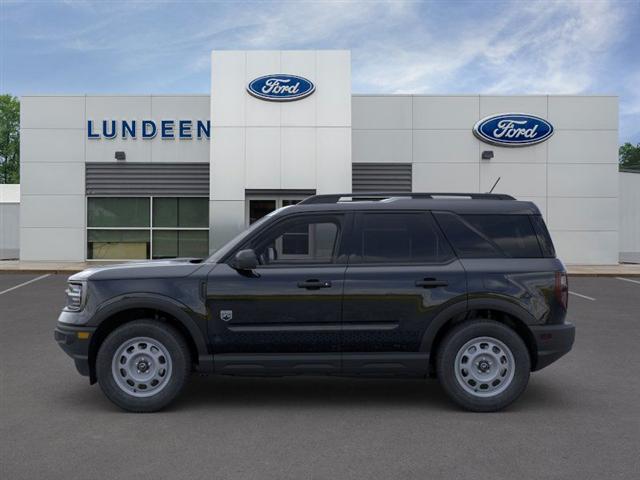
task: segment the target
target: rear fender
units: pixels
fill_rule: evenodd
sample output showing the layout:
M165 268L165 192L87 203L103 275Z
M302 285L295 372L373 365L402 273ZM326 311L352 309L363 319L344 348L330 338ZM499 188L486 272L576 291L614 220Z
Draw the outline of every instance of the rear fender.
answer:
M519 305L507 299L490 297L474 299L459 302L448 307L441 312L432 320L423 337L420 347L420 351L425 352L430 352L434 341L441 330L449 321L457 317L462 319L466 313L475 310L493 310L503 312L513 317L525 326L532 325L538 323L533 316Z

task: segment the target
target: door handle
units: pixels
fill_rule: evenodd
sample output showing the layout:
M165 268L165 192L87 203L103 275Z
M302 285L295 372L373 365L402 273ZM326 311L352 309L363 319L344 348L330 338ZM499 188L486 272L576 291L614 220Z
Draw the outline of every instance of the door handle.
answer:
M444 287L448 286L448 282L444 281L437 280L433 278L424 278L426 279L416 281L415 284L416 287L429 288Z
M331 287L331 281L322 281L315 279L310 279L312 280L301 281L297 283L298 288L303 288L312 290Z

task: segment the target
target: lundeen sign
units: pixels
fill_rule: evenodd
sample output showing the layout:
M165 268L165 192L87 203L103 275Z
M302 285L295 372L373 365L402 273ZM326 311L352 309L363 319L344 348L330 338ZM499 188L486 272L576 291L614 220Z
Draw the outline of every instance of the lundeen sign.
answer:
M552 135L554 130L552 125L544 119L535 116L519 113L505 113L484 118L477 123L473 129L475 135L481 140L490 144L506 146L526 146L536 144L544 141Z
M310 95L315 91L315 85L309 80L299 76L286 74L272 74L257 78L250 82L247 87L248 92L252 95L260 99L274 101L292 101L301 99Z
M159 135L163 139L167 140L176 139L209 139L210 135L210 121L196 120L162 120L158 122L151 120L105 120L99 121L87 120L87 139L113 139L119 136L124 139L135 139L139 138L147 140L154 138Z

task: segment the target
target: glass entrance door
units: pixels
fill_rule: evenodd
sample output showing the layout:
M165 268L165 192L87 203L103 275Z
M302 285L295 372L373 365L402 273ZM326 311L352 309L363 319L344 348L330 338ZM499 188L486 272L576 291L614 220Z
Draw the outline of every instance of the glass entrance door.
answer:
M246 226L250 225L256 221L277 209L287 206L299 203L304 198L300 198L293 196L258 196L253 197L247 197L246 205Z

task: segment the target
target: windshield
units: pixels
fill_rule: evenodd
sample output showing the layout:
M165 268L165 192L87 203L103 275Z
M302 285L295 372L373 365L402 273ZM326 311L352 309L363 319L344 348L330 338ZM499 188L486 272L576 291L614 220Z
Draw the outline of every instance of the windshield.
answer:
M268 219L272 217L277 213L288 207L288 206L273 211L258 220L252 224L245 230L240 233L217 250L212 255L206 259L206 263L217 263L232 250L235 246L239 244L255 230L265 223Z

